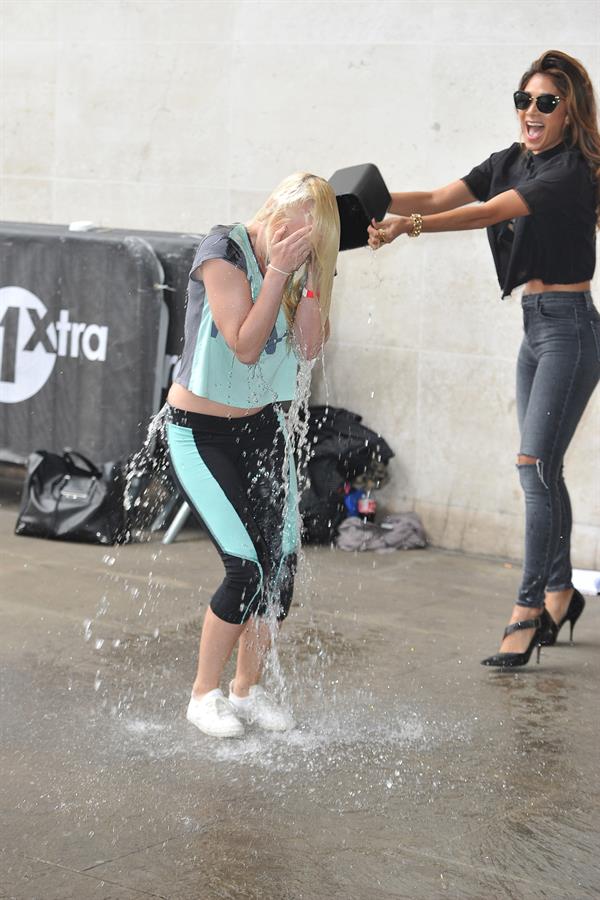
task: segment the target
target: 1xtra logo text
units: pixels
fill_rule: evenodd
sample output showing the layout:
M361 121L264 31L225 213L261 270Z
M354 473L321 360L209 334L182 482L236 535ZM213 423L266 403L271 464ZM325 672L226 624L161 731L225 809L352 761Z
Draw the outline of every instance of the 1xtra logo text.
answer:
M43 302L34 294L20 286L0 287L0 402L17 403L32 397L43 387L51 375L58 357L78 358L82 356L91 361L105 362L107 353L108 326L70 321L69 311L61 308L57 321L49 321L50 316Z

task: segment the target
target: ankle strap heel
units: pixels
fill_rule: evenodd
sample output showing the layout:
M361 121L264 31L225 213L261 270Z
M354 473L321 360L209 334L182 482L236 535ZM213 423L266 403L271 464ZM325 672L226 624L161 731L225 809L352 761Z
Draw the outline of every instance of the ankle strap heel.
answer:
M541 614L536 618L519 621L511 624L505 628L503 638L520 630L533 629L534 633L526 650L520 653L506 653L500 652L481 661L482 665L501 668L509 668L522 666L527 664L535 647L537 652L536 659L539 664L543 636L547 633L553 621L544 607Z

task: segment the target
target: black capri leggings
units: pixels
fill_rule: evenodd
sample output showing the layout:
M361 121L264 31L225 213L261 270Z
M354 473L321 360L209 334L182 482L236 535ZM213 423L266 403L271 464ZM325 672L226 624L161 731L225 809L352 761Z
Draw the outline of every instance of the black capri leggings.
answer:
M237 419L200 415L168 406L166 432L173 473L184 497L208 531L224 563L225 577L211 600L211 609L221 620L234 624L243 624L252 615L261 616L272 610L280 622L287 616L292 600L298 538L297 483L292 453L286 453L287 435L283 414L273 406L267 406L257 414Z

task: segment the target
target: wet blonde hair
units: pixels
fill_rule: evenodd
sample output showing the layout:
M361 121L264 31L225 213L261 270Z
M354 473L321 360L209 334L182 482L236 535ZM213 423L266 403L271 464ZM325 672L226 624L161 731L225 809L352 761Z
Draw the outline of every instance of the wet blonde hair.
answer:
M284 179L275 189L253 219L263 224L266 242L267 262L270 258L273 236L286 220L302 206L309 205L307 224L311 222L312 268L315 293L319 295L321 322L323 328L329 315L335 268L340 242L340 223L336 196L328 182L321 177L304 172L297 172ZM282 303L289 331L291 335L297 308L307 276L307 264L303 264L287 282L282 299Z

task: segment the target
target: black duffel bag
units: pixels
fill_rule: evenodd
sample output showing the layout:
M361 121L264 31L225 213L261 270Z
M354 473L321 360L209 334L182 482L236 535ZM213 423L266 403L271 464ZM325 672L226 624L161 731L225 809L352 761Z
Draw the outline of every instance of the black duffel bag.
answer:
M125 539L126 534L123 501L123 468L117 463L107 463L97 466L84 456L74 450L66 450L62 455L40 450L30 455L15 532L20 535L103 544L112 544Z
M310 457L307 463L301 459L297 460L300 477L308 476L309 486L302 491L300 499L300 511L303 523L303 542L308 543L328 543L334 539L338 527L347 514L344 505L344 483L354 481L377 470L380 476L373 479L380 482L381 474L394 454L384 438L363 424L361 416L345 409L328 406L310 406L307 433L307 445L310 449Z

